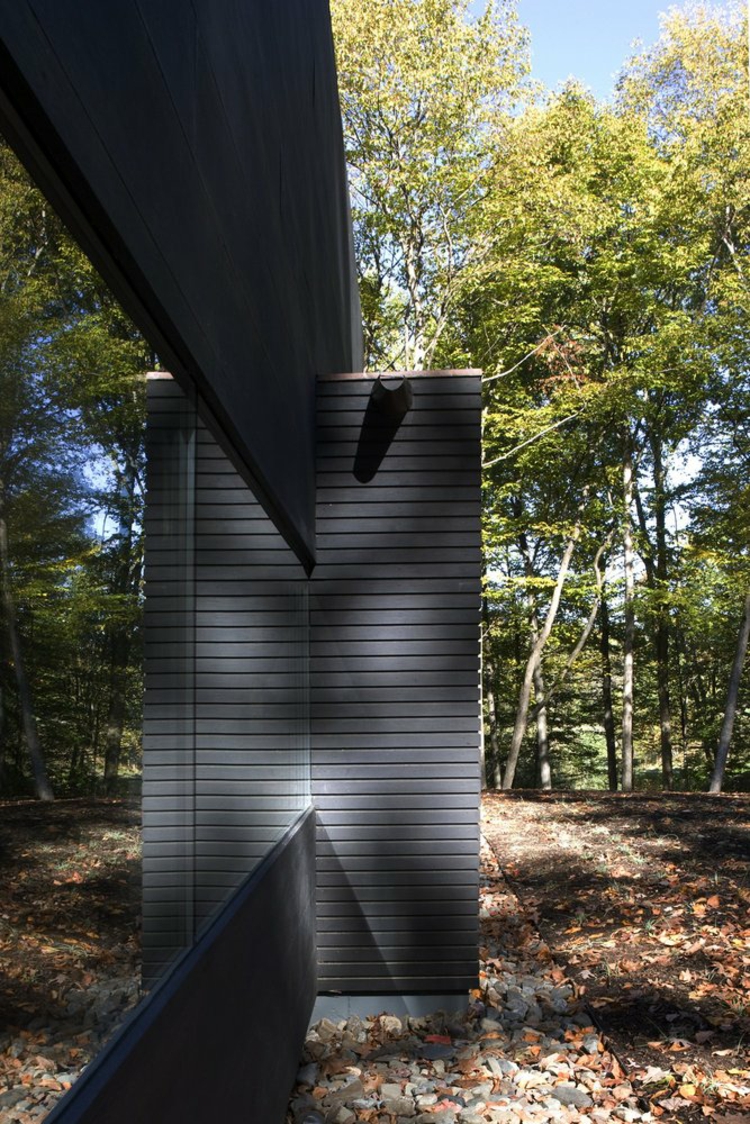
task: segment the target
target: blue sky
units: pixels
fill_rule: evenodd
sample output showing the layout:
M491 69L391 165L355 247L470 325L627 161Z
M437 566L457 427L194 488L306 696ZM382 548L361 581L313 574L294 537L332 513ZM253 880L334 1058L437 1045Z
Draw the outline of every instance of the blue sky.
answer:
M659 13L667 9L675 0L570 0L518 0L519 19L531 30L532 74L547 86L554 88L570 76L576 77L600 99L612 95L616 73L629 54L632 41L639 38L646 44L654 43L659 33Z

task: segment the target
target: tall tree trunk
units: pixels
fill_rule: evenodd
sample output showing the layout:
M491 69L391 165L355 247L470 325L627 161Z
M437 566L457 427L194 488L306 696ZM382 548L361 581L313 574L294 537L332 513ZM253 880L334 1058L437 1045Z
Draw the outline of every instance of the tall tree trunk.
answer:
M23 652L19 634L16 607L10 583L8 533L4 516L0 514L0 578L3 606L13 662L24 732L32 768L36 794L39 800L52 801L55 797L48 777L34 712L31 691L26 673Z
M4 793L6 778L6 763L7 749L6 728L5 719L6 715L5 708L5 693L3 685L0 682L0 794Z
M634 558L632 530L633 478L633 463L631 449L627 446L623 462L623 501L624 511L623 544L625 582L623 664L622 735L622 790L629 793L633 788L633 717L634 675L633 656L635 621L634 616Z
M484 781L487 788L495 789L500 787L501 781L500 758L500 750L497 733L497 713L495 692L490 685L487 692L490 745L490 754L485 754Z
M553 681L551 686L546 689L544 697L536 701L531 717L535 719L540 710L547 707L551 700L566 681L575 661L583 650L596 622L601 603L604 578L600 565L600 560L609 546L611 538L609 534L597 551L593 564L596 582L596 594L588 617L576 643L569 653L562 670Z
M608 785L610 791L616 792L618 785L617 751L612 690L612 676L610 646L610 631L608 603L603 595L601 602L601 619L600 648L602 659L602 694L604 715L603 720L607 753Z
M670 791L673 787L673 757L669 668L669 638L668 627L661 613L658 621L655 641L657 668L657 681L660 722L660 742L663 787Z
M410 309L413 315L414 329L411 344L411 356L409 369L418 370L424 369L426 346L425 340L426 328L426 316L421 294L422 262L420 251L416 243L418 235L411 237L407 236L403 250L408 294L410 299ZM407 315L407 336L405 350L405 360L409 362L408 318Z
M110 626L110 685L104 749L104 788L108 795L114 791L119 773L122 739L127 705L127 680L132 641L132 626L128 621L116 620ZM111 588L112 592L122 598L135 593L138 567L134 558L134 501L136 485L136 474L134 462L128 458L121 475L119 491L119 556Z
M654 508L656 539L655 593L657 601L657 623L655 641L660 722L660 742L663 785L668 790L673 788L673 759L669 667L669 615L667 603L668 584L668 562L666 520L666 483L661 440L653 434L650 442L654 466Z
M486 702L489 740L489 750L486 743L486 738L482 736L482 754L481 773L483 787L489 789L499 789L501 776L500 765L500 755L497 732L497 710L494 683L495 670L491 661L491 617L487 597L482 597L482 615L483 623L481 645L481 677L483 698Z
M736 712L739 687L750 635L750 591L745 598L743 618L739 632L736 650L731 672L726 706L716 754L714 768L708 791L712 793L719 793L722 787L724 774Z
M680 739L683 767L682 785L683 789L689 788L690 781L689 772L688 747L688 738L689 716L688 710L689 700L684 667L685 651L685 639L682 627L678 625L675 648L676 652L677 683L679 693Z
M530 698L535 670L540 660L542 651L550 635L559 606L563 588L568 572L573 553L581 531L580 519L576 525L563 553L555 585L543 626L529 654L519 695L513 732L503 778L503 789L510 789L513 784L520 750L526 730Z
M549 792L552 788L552 781L546 704L544 700L545 696L545 687L540 657L534 672L534 687L535 697L539 704L536 716L537 754L537 769L540 787Z
M547 715L546 691L543 674L540 656L533 675L535 699L534 717L536 724L537 752L537 780L542 789L551 791L552 783ZM532 647L537 641L540 630L536 602L528 584L526 596L529 618ZM525 574L528 581L536 576L527 537L523 530L519 536L519 549L523 557ZM519 501L516 508L517 517L521 516L521 506Z
M122 740L127 703L127 677L131 643L129 635L121 625L112 639L110 690L104 749L104 787L107 795L111 795L115 788L119 772Z

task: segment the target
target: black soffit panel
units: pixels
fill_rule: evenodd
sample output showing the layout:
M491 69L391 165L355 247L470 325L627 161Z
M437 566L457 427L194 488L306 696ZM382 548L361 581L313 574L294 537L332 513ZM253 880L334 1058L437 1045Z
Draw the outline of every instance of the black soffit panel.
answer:
M302 560L309 566L313 557L315 374L361 367L361 340L333 50L326 0L276 0L272 3L215 4L208 0L162 0L158 5L119 0L84 7L72 0L18 0L0 6L0 122L12 143L137 323L187 392L197 389L233 458Z

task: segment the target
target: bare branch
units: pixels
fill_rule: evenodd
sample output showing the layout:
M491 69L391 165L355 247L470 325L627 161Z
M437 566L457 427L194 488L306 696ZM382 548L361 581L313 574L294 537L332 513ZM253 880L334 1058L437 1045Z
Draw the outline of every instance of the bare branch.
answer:
M562 325L554 332L548 335L526 355L510 368L504 371L483 378L482 382L490 382L507 376L515 371L530 358L538 352L556 336L566 328L566 325Z
M577 417L583 412L579 410L574 413L563 418L545 428L507 452L493 459L482 464L483 469L488 468L511 457L522 449L545 435Z

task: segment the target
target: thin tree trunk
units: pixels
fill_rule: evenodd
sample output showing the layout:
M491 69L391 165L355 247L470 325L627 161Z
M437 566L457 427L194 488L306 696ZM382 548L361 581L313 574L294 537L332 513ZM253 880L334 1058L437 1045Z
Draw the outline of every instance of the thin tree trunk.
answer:
M486 742L486 738L482 736L482 755L481 772L483 787L489 789L497 789L500 785L500 753L497 732L497 710L494 686L494 668L490 658L491 622L488 599L483 596L482 603L482 614L483 622L481 646L481 677L483 696L486 701L489 738L489 751Z
M544 681L540 658L534 672L534 686L535 698L540 702L536 717L537 749L537 767L540 787L544 790L548 791L552 789L552 781L547 716L547 709L544 701L545 693Z
M685 789L689 788L688 734L689 719L688 710L688 695L684 669L685 641L682 627L678 626L676 641L677 682L679 695L680 729L680 741L682 756L683 768L682 787Z
M120 627L113 638L109 703L106 727L104 753L104 787L107 795L111 795L115 788L119 771L122 740L127 702L127 675L130 650L130 636Z
M535 700L534 717L536 724L537 752L537 782L544 790L551 790L552 783L547 715L546 692L540 656L533 677ZM532 647L536 642L540 632L536 603L529 586L527 584L526 596L530 625ZM535 576L534 566L526 534L523 530L519 536L519 548L524 561L524 569L527 581ZM522 509L519 501L516 507L516 515L520 517Z
M708 791L712 793L719 793L722 787L724 774L736 712L740 682L750 635L750 591L745 598L743 618L739 632L736 650L731 672L726 706L716 754L714 768Z
M420 370L424 369L425 351L425 331L426 317L420 291L420 287L422 272L422 264L420 254L412 239L408 237L404 250L404 261L406 270L407 290L409 294L411 308L414 319L414 328L412 346L411 370ZM408 358L408 321L407 324L407 341L406 352Z
M484 774L486 787L493 789L499 788L501 781L500 758L500 749L497 734L497 714L495 693L490 687L487 692L490 744L490 754L485 756L485 767Z
M110 688L105 733L104 756L104 790L109 796L114 791L119 773L122 739L127 705L127 679L132 640L132 626L126 621L117 620L110 626ZM136 473L133 459L127 459L120 480L118 509L119 513L119 558L112 584L112 591L119 596L133 595L137 579L137 568L134 558L134 500L136 485Z
M24 732L33 772L36 795L42 801L52 801L55 797L47 775L46 766L40 741L34 712L30 687L27 677L18 626L15 602L10 584L7 524L4 517L0 516L0 580L2 587L2 599L15 673Z
M666 491L661 442L655 435L651 441L654 470L654 508L656 535L656 551L655 592L657 600L657 625L655 642L657 665L657 680L660 720L660 742L663 784L666 789L671 790L673 786L673 759L669 669L669 616L666 602L668 574L668 561L666 527Z
M631 517L633 498L633 468L632 453L628 447L623 460L623 490L624 512L623 543L625 583L623 663L622 738L622 790L629 793L633 788L633 713L634 679L633 653L635 624L634 617L634 558Z
M663 786L668 790L673 789L673 758L669 672L669 640L668 627L660 611L655 640L657 667L657 681L660 722L660 743Z
M83 758L83 750L79 739L76 739L68 765L68 788L75 788L78 774Z
M540 660L542 651L550 635L559 606L563 588L575 547L581 532L580 519L576 525L563 553L556 582L543 626L534 644L527 661L524 676L519 695L513 732L503 778L503 788L508 789L512 787L521 746L526 730L530 698L535 670Z
M569 654L561 672L541 699L537 699L531 717L535 719L540 709L547 706L556 693L565 682L576 660L584 648L596 622L601 602L604 577L600 567L600 561L611 540L611 535L608 535L606 540L599 548L594 559L593 566L596 582L596 593L592 607L576 644Z
M617 754L612 689L612 676L610 646L610 630L608 605L606 597L602 597L601 606L601 619L600 648L602 659L602 677L603 721L607 753L608 782L609 790L613 792L617 791L618 783Z
M4 793L5 787L6 760L7 748L5 715L5 694L3 686L0 683L0 794Z

